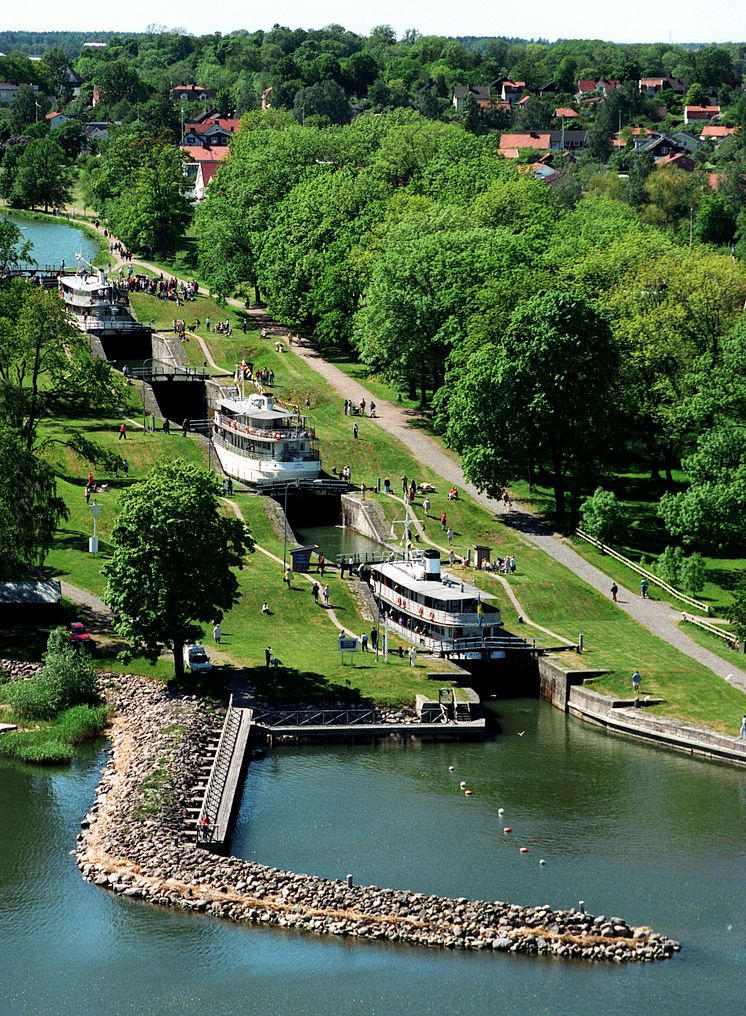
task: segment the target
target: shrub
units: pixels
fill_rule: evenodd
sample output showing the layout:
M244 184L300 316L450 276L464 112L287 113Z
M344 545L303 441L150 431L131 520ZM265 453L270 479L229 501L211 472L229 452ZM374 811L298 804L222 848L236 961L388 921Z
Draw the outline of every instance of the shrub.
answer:
M627 532L628 524L627 513L623 505L619 503L614 493L598 487L593 496L585 500L580 510L583 530L590 536L604 544L610 544L622 540Z
M65 629L57 629L50 634L47 651L44 656L44 667L40 676L52 686L58 701L57 711L82 703L94 703L98 701L96 676L87 654L74 648L67 641L60 645L59 634Z
M15 716L20 720L38 720L51 719L57 712L59 707L56 690L40 674L28 680L16 681L12 682L7 686L5 696Z
M20 746L16 753L16 757L21 761L39 764L58 764L71 762L73 755L73 750L70 744L51 738L44 741Z

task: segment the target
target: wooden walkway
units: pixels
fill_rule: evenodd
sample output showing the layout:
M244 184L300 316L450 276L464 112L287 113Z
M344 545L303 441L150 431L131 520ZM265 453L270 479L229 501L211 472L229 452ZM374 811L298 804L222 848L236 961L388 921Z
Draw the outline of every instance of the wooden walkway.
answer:
M208 849L219 850L225 846L234 812L252 725L253 709L233 707L232 700L226 715L197 823L197 841L199 845Z

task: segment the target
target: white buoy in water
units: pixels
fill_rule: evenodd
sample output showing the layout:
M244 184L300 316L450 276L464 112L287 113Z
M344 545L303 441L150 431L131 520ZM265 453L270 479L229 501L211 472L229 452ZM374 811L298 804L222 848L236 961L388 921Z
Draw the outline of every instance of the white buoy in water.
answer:
M464 790L467 786L466 782L465 781L461 781L460 784L460 789Z
M454 766L452 765L448 767L448 771L451 772L455 771L454 770Z
M544 866L546 863L544 859L540 859L539 864L541 865L539 866Z
M498 814L499 816L503 816L505 812L504 813L504 808L499 808L498 810Z

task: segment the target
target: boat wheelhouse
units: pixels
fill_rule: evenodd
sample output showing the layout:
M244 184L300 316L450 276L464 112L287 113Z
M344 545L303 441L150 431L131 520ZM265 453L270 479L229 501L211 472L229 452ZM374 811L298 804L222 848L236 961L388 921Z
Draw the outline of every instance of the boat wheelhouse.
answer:
M223 398L218 400L213 418L212 437L216 454L226 475L249 484L258 485L298 480L314 480L321 472L320 456L314 430L299 413L276 406L272 394L254 394L243 398Z
M66 307L74 319L77 326L82 332L103 335L112 335L130 332L143 332L149 330L132 317L127 288L108 281L103 269L93 270L83 270L76 274L59 276L59 292Z
M371 590L389 629L402 638L432 651L463 659L498 659L506 656L500 642L505 639L499 610L494 604L495 596L442 571L439 551L427 549L424 553L411 551L401 558L369 565Z

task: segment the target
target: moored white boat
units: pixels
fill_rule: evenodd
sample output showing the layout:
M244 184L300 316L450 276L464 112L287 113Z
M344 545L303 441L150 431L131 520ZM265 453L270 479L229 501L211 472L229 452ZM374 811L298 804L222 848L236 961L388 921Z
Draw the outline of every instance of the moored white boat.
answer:
M244 398L220 398L216 405L212 427L213 446L224 472L234 479L253 485L258 485L299 480L312 480L320 476L321 466L318 445L314 430L299 413L276 406L272 394L253 394Z

